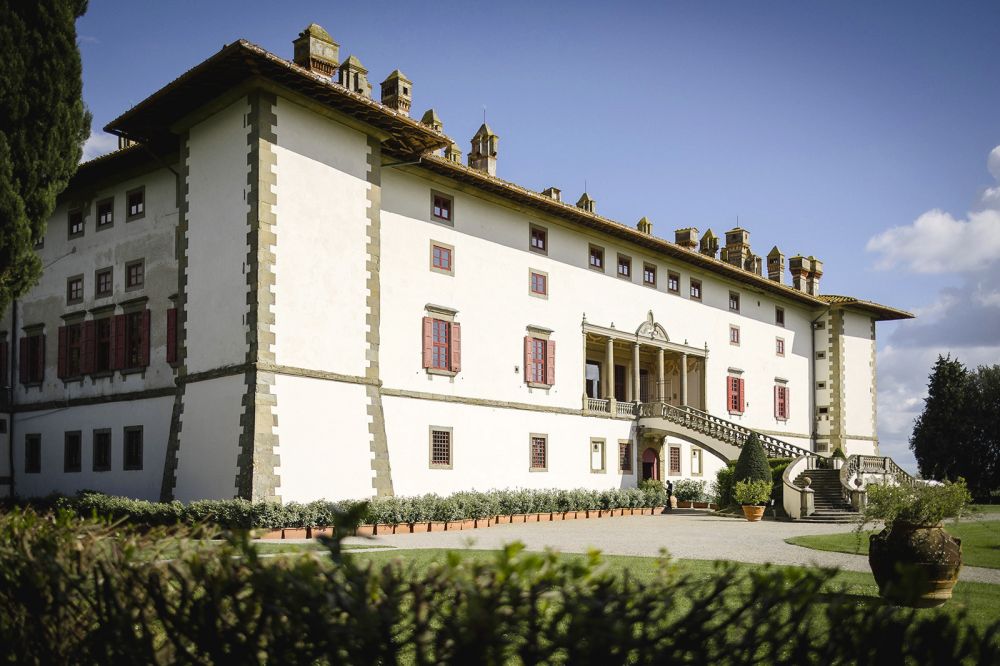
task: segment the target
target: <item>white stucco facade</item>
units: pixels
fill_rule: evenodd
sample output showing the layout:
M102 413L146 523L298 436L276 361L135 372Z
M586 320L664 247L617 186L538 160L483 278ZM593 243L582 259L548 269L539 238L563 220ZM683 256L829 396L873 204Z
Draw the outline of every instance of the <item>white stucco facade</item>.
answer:
M775 279L701 251L539 196L433 153L447 142L436 130L301 70L302 80L215 91L219 98L203 99L179 83L116 122L127 136L131 122L161 122L178 104L188 110L162 131L164 145L154 161L134 147L85 166L53 215L40 254L49 266L40 283L0 320L0 339L11 349L13 390L5 418L14 434L0 433L0 477L23 496L91 489L151 499L247 498L302 501L505 487L635 487L643 477L713 480L725 457L712 437L688 435L640 414L637 403L660 404L766 434L803 451L877 453L873 325L888 309L851 299L833 300L788 285L783 269ZM149 310L145 366L67 377L56 373L58 328L139 307ZM104 265L115 266L115 280L137 255L146 259L145 285L68 305L67 278L92 275ZM41 381L19 381L20 340L41 330L47 337ZM124 469L125 431L142 425L142 469ZM111 195L122 211L113 228L95 231L95 200ZM111 467L98 470L89 432L111 430ZM145 187L145 216L125 224L127 192ZM67 239L66 215L73 205L87 210L84 235ZM447 326L447 362L439 367L430 330ZM526 338L539 341L545 361L526 357ZM64 433L81 431L80 463L77 457ZM446 269L434 263L434 246L449 251ZM630 260L629 276L618 275L619 256ZM434 214L440 201L447 202L447 216Z

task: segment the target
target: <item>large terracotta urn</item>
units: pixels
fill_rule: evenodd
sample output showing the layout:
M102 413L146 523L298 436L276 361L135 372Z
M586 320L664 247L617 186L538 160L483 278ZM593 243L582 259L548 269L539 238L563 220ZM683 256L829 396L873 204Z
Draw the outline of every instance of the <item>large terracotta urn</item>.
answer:
M950 599L961 568L961 540L948 534L941 525L914 525L896 522L870 537L869 562L882 597L896 605L920 608L940 606Z
M743 504L742 508L746 521L755 522L762 520L764 513L766 507L761 505L749 505Z

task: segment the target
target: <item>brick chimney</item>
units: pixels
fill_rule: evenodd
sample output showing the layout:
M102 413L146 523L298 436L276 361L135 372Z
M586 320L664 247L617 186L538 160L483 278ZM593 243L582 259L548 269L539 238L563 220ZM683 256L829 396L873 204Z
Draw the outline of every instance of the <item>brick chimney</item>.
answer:
M354 92L370 98L372 87L367 78L368 71L356 56L351 55L340 65L338 82L346 88Z
M723 260L735 266L748 270L752 270L753 263L747 263L751 258L751 253L749 241L749 232L742 228L736 227L726 232L725 237L725 249Z
M767 267L768 279L779 283L783 283L783 277L785 269L785 257L775 245L767 256Z
M809 259L812 261L812 269L807 277L806 286L806 290L810 295L817 296L819 295L820 291L819 287L821 278L823 274L823 262L810 255Z
M680 246L692 251L696 249L698 245L698 228L685 228L681 229L675 230L675 243Z
M810 259L798 254L789 259L789 267L792 277L792 284L793 288L799 291L806 292L807 288L806 284L808 276L812 269L812 263Z
M293 61L298 65L316 73L333 78L338 66L339 46L321 26L311 22L299 35L293 42Z
M395 69L381 84L381 103L402 113L409 115L412 99L412 83L399 69Z

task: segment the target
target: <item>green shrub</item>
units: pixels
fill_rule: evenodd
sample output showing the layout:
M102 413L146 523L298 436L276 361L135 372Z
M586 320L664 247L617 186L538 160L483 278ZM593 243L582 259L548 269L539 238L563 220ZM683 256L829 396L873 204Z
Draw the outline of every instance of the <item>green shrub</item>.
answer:
M305 664L537 664L923 664L1000 664L1000 621L980 630L966 621L962 609L953 615L865 603L830 582L831 571L763 568L745 574L720 563L714 576L678 576L665 561L658 575L641 579L606 567L598 554L565 559L554 553L530 553L515 543L488 559L450 555L422 570L398 558L384 565L359 565L336 537L324 540L331 557L261 558L245 534L232 535L221 544L205 543L203 532L161 527L143 532L78 519L66 512L44 516L16 510L0 516L0 634L5 662L33 664L233 664L274 663ZM336 517L344 528L360 518L365 506L352 504L353 515Z
M772 492L771 497L775 502L776 507L783 507L783 481L782 477L785 470L794 459L792 458L769 458L768 460L772 476Z
M972 499L964 480L960 478L958 481L933 484L919 482L912 486L869 484L867 488L867 501L862 514L862 522L858 527L859 531L865 525L879 520L890 526L896 523L929 526L936 525L949 518L958 518L968 514Z
M675 482L673 494L678 500L685 501L694 501L699 502L708 501L707 486L707 482L691 479L683 479Z
M831 455L832 458L836 458L842 460L846 460L846 456L843 450L839 445L834 450Z
M735 504L735 500L733 496L733 491L735 482L734 473L735 462L729 461L726 466L721 468L717 473L716 479L713 485L712 494L717 505L722 508L730 507Z
M742 447L734 469L734 477L736 481L771 481L772 477L768 459L756 433L751 433Z
M742 505L766 505L771 496L772 483L769 481L752 480L754 481L736 481L734 488L734 497L737 502Z

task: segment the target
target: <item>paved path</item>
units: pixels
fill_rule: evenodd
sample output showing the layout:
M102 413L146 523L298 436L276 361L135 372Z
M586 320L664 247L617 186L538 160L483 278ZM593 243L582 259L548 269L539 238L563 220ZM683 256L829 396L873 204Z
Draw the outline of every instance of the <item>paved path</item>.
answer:
M704 511L676 509L672 514L583 520L501 525L479 530L389 535L368 539L353 537L344 542L374 545L381 544L402 548L496 549L513 541L521 541L531 550L550 548L563 552L582 553L594 547L606 554L656 557L664 547L675 558L705 560L729 560L742 562L831 567L854 571L870 572L867 556L814 550L785 543L784 539L794 536L849 532L853 526L770 521L751 523L741 519L713 516ZM1000 570L965 566L960 573L961 580L1000 584Z

